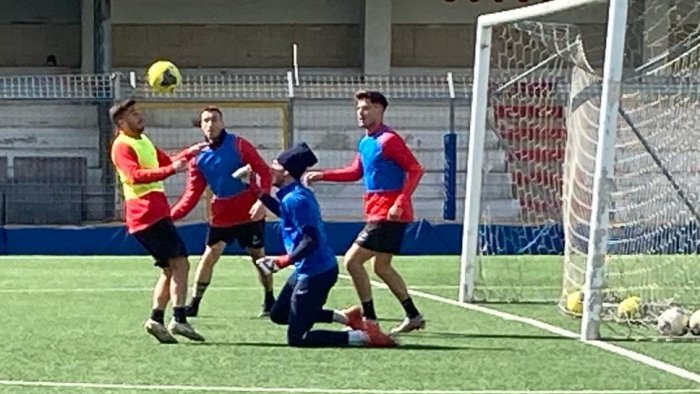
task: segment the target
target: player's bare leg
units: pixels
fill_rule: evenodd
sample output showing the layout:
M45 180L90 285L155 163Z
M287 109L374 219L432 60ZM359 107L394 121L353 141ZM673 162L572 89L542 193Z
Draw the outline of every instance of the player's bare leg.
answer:
M372 257L374 252L353 243L344 256L344 264L348 273L350 276L359 298L362 304L363 317L367 320L376 323L377 318L373 303L372 294L372 290L369 276L363 264Z
M258 259L265 256L264 248L245 248L251 258L253 265L258 273L258 279L264 290L264 298L260 315L260 317L266 317L270 316L270 311L275 301L273 283L273 275L265 275L258 267L255 263Z
M186 308L185 306L187 294L187 282L189 270L189 263L186 257L183 256L174 258L169 261L172 274L170 284L170 293L173 306L173 318L168 327L171 333L184 336L191 340L202 341L205 339L193 329L187 321L186 316Z
M164 312L170 299L170 283L172 272L170 268L164 268L154 287L153 298L153 306L151 316L146 322L144 326L147 333L155 337L161 343L177 343L177 341L168 331L164 323Z
M195 274L192 291L192 297L186 311L187 316L194 317L198 316L198 309L204 294L210 283L213 275L213 270L215 265L222 255L226 245L222 240L216 244L211 246L206 246L204 253L201 257L196 269Z
M156 283L154 288L153 299L153 309L165 310L170 299L170 283L172 272L170 268L164 268Z
M400 302L405 311L406 315L405 319L397 326L390 330L392 334L404 333L425 328L425 321L415 306L408 292L405 282L399 273L395 270L391 264L393 255L386 253L376 253L374 259L374 273L387 285L394 295Z
M179 257L170 260L170 268L172 272L170 284L170 294L173 305L173 307L182 307L186 304L187 286L187 276L189 269L189 263L185 257Z

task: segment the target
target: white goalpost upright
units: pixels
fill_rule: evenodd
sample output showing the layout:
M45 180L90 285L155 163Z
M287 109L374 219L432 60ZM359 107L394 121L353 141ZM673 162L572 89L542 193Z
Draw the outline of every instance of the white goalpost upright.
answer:
M700 177L700 53L700 2L693 0L558 0L478 17L462 242L459 300L463 302L536 302L557 305L563 312L582 319L580 337L585 340L611 336L634 336L683 335L682 319L700 310ZM675 330L664 330L662 324L673 315Z
M554 54L539 61L534 59L526 70L517 62L504 85L510 86L521 80L533 81L531 74L536 71L545 75L544 67L553 57L572 58L574 62L581 56L569 48L581 43L569 37L570 30L559 23L550 22L556 14L594 5L607 4L608 19L605 37L604 59L597 101L599 107L595 113L597 122L594 126L596 133L588 133L582 141L567 142L565 154L570 155L574 148L579 156L582 145L591 146L585 153L593 168L564 168L565 174L557 180L564 183L564 193L576 194L575 188L584 189L588 192L587 211L585 215L576 210L581 201L567 201L563 209L570 209L557 220L564 222L566 240L571 244L587 245L587 250L581 250L585 264L584 278L579 289L583 297L581 329L581 340L599 339L602 310L605 299L602 289L606 286L604 271L609 239L611 203L611 194L616 186L613 180L615 173L616 138L618 129L628 15L631 0L554 0L550 2L479 16L477 26L474 65L474 77L469 128L469 145L460 268L459 302L478 302L475 296L476 282L479 277L480 237L484 236L480 228L483 211L483 198L484 168L486 160L486 143L489 133L499 133L489 128L489 114L492 95L499 93L499 85L492 83L492 58L500 55L494 52L494 29L504 25L546 20L532 32ZM579 182L582 173L588 178L573 187L565 182ZM573 281L565 271L565 281ZM573 120L580 123L580 116ZM582 227L587 227L583 235Z
M591 2L602 2L607 0L559 0L496 13L478 16L477 24L470 120L467 174L463 224L462 250L460 262L460 283L459 302L472 302L474 297L474 287L479 231L479 225L485 138L487 131L487 119L492 40L492 32L493 26L546 15L580 7Z
M615 148L618 111L620 98L628 4L628 0L610 0L606 42L598 133L598 143L596 155L596 164L593 181L593 194L585 282L583 289L584 301L580 336L582 340L599 339L603 300L604 277L603 272L608 239L610 199L612 190L615 162Z

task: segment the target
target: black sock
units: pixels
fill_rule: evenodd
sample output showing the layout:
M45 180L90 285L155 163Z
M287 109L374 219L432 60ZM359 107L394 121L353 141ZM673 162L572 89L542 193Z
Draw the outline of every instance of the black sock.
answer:
M198 307L200 303L202 298L201 297L193 296L190 302L190 306L194 307L194 308Z
M264 305L265 309L270 309L275 302L275 298L274 295L272 291L266 291L264 297Z
M202 298L206 290L209 285L209 282L197 282L195 287L195 291L193 297L193 298L197 298L199 301Z
M173 316L174 320L178 323L187 323L186 314L186 307L182 306L184 307L173 307Z
M366 319L373 320L377 320L377 317L374 309L373 300L370 300L366 302L362 302L363 315Z
M322 309L318 314L316 320L316 322L321 323L333 323L334 321L334 316L335 312L332 310L328 310Z
M153 309L151 313L151 320L153 320L159 323L164 324L164 310L154 309Z
M402 305L406 313L406 314L409 318L413 318L419 315L420 314L416 307L415 306L411 297L408 297L408 298L402 301L401 302L401 306Z

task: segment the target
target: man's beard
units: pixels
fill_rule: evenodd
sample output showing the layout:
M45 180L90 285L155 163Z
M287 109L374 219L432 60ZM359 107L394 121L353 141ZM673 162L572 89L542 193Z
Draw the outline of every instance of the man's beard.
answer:
M371 122L364 120L366 121L358 122L360 123L360 127L365 129L370 130L374 129L379 123L377 122Z
M209 135L205 135L205 139L207 143L213 146L215 146L221 143L222 142L223 134L222 132L217 133L219 134L214 135L213 133Z

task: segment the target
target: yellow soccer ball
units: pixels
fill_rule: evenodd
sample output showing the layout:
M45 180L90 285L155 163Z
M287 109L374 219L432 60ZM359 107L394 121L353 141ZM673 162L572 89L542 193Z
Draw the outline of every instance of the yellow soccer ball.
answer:
M618 317L622 319L631 320L637 320L641 318L643 313L642 309L643 309L641 298L637 296L631 296L626 298L618 305L617 312Z
M568 294L566 302L566 310L574 316L578 317L582 316L584 294L580 291L575 291Z
M148 83L152 90L157 93L171 93L182 84L182 76L177 66L171 62L166 60L158 60L149 67L147 71L147 77Z

